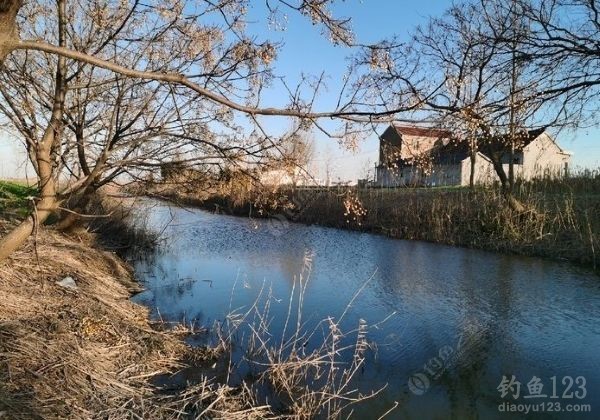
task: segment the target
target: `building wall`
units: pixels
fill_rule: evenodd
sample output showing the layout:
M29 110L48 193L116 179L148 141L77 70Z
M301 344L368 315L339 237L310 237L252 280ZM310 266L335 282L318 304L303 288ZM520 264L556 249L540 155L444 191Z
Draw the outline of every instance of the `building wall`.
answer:
M400 150L401 142L401 138L393 127L388 127L385 131L380 138L380 143L379 162L383 164L387 162L388 156L390 151L395 152L396 150Z
M397 168L390 168L383 166L379 166L377 169L377 174L376 185L383 187L396 187L413 186L418 184L420 177L418 172L415 168L407 167L401 169Z
M463 164L459 163L457 164L435 165L431 174L424 179L425 185L430 186L449 186L460 185L463 171L462 165Z
M406 184L405 180L402 176L401 172L397 169L389 168L381 165L376 168L376 185L382 187L390 187L405 186Z
M479 152L476 157L475 166L475 174L474 178L475 184L491 184L498 178L491 162ZM470 157L468 157L461 162L461 175L460 184L455 185L470 186L471 163Z
M384 187L421 186L447 186L460 185L461 179L462 167L460 163L451 165L436 165L431 174L424 174L422 170L411 166L405 167L400 170L383 167L377 167L377 180L376 185Z
M389 127L380 137L379 163L383 163L389 160L403 159L407 160L415 158L429 150L434 146L436 142L441 141L438 138L429 136L420 136L403 134L401 137L393 127ZM391 154L392 159L389 158Z
M560 177L565 176L565 164L569 165L571 156L561 150L559 146L545 132L534 141L524 148L523 165L519 173L519 177L526 179L530 179L538 177Z
M401 141L401 158L409 160L409 159L413 159L432 149L436 143L441 140L434 137L422 136L415 136L403 135Z
M456 165L436 165L430 175L424 176L421 170L411 167L406 167L401 170L382 166L377 168L377 185L389 187L402 186L448 186L457 185L468 186L470 182L470 173L471 163L468 157ZM515 178L530 179L543 176L561 177L565 175L565 164L570 164L570 155L562 151L549 135L543 133L526 147L518 157L520 164L514 164ZM490 160L479 152L475 164L475 184L490 184L499 180ZM502 165L507 176L509 171L509 164Z

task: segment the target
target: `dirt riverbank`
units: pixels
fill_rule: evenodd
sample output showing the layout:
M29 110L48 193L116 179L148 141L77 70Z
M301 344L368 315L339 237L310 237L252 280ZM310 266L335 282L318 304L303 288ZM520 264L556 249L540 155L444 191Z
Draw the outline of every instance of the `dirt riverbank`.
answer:
M168 330L149 320L147 309L131 302L130 296L140 289L129 266L114 253L104 249L98 236L81 227L65 234L42 227L28 242L25 247L14 253L0 268L0 419L100 418L105 419L140 418L172 419L203 414L211 417L248 418L249 414L259 413L235 390L208 378L167 391L154 385L156 376L172 374L192 364L213 364L214 350L187 346L182 339L188 331L184 327ZM18 221L0 218L0 236Z
M293 222L320 225L380 234L399 239L419 240L511 254L534 256L557 260L564 260L596 269L600 268L600 177L582 177L563 180L544 180L520 184L515 194L526 210L519 213L510 208L502 194L495 188L479 188L472 191L467 188L359 189L355 187L281 188L274 190L259 189L246 191L242 194L205 194L183 193L179 190L158 186L156 196L183 205L200 207L212 211L247 217L271 217L277 225Z

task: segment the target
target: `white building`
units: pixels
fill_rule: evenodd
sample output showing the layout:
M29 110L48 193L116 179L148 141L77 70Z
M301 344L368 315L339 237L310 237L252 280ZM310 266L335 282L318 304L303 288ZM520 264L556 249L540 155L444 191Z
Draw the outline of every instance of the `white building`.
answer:
M449 131L445 130L391 124L380 138L380 149L379 164L376 169L376 186L444 186L469 185L471 173L471 154L469 142L454 139ZM571 155L558 146L554 139L543 130L533 130L526 133L513 154L513 165L515 177L519 179L529 179L545 176L558 177L563 176L568 172ZM475 163L474 179L476 184L487 184L498 180L497 172L494 168L494 160L503 166L504 172L508 174L510 156L500 137L486 142L478 141Z

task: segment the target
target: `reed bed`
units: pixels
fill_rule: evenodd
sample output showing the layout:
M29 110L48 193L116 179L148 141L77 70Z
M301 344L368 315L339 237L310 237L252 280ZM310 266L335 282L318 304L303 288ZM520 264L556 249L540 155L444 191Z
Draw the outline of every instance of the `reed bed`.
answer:
M209 348L193 348L183 343L182 338L198 331L181 323L150 322L148 309L130 302L131 294L140 291L130 268L115 252L138 240L146 244L158 239L153 235L144 236L139 224L134 229L126 219L130 215L119 201L100 197L101 202L93 202L85 211L95 210L100 217L91 223L72 226L68 234L41 227L25 247L12 255L0 268L0 418L19 419L87 418L92 419L278 419L341 418L348 414L353 406L377 395L378 390L361 395L354 387L354 380L364 365L369 344L367 340L368 326L362 321L355 330L343 332L340 326L344 316L326 319L309 329L302 319L302 305L311 266L310 255L305 258L305 268L297 279L289 300L286 328L279 340L270 328L272 317L269 310L273 297L266 289L244 314L231 310L226 323L213 330L219 338L217 346ZM254 372L253 379L233 384L229 379L240 366L233 363L234 348L246 347L243 360ZM196 369L201 373L195 381L182 384L169 379L186 369ZM228 362L228 378L222 379L213 367ZM76 290L57 283L69 276L76 282ZM110 252L104 247L112 244Z
M341 314L331 315L318 322L307 322L304 312L304 300L312 268L312 256L307 252L304 259L304 268L294 280L287 304L287 309L282 331L274 331L272 323L275 318L272 305L282 302L273 296L270 288L264 285L254 303L244 311L231 311L224 325L218 329L222 348L242 345L245 349L242 361L229 360L229 371L233 373L244 363L248 367L254 380L247 384L250 393L257 395L257 401L270 406L277 417L295 419L333 419L348 418L356 405L376 397L385 387L361 393L357 386L366 363L368 352L376 352L376 345L368 338L371 328L377 328L394 314L374 325L369 325L361 318L355 327L345 330L343 326L346 315L368 281L357 292ZM378 414L378 418L385 418L396 407L392 407L386 412ZM230 357L234 352L226 351Z
M516 184L514 195L525 207L526 211L518 212L510 208L505 197L497 186L470 188L374 188L338 187L299 188L283 187L274 190L256 187L251 195L246 190L242 196L216 194L200 197L191 194L165 193L167 197L183 204L201 206L211 210L253 217L274 217L290 221L377 233L400 239L420 240L508 253L537 256L560 260L566 260L597 269L600 265L600 173L586 172L563 179L543 178Z
M380 233L396 238L427 241L509 253L538 256L569 261L598 268L598 251L600 244L600 181L591 179L584 183L576 179L570 181L541 181L518 184L515 194L516 198L525 205L526 211L518 213L509 207L503 194L497 188L466 189L398 189L390 190L382 189L350 190L338 192L328 191L318 193L318 199L308 199L309 191L297 191L295 201L308 203L307 207L298 214L298 221Z
M68 236L42 230L37 237L0 267L0 413L2 418L16 419L59 418L138 419L225 418L240 419L264 417L265 409L256 406L243 389L234 389L205 376L198 382L174 391L166 391L154 385L152 379L158 375L170 375L185 367L188 360L203 360L214 353L188 347L181 340L182 326L175 333L148 322L148 310L129 301L132 291L138 290L129 269L115 254L96 248L93 236L83 230ZM55 283L70 275L76 282L77 290L68 289Z

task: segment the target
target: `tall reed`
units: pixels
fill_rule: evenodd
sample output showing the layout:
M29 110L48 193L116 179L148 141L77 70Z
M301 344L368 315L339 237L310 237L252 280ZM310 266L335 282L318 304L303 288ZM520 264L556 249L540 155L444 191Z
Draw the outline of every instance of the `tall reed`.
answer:
M243 360L257 380L249 386L259 387L266 398L262 403L266 404L268 399L273 415L297 419L325 418L330 419L344 418L350 414L352 407L378 395L385 387L364 393L357 391L356 382L365 366L366 354L374 348L367 338L371 327L362 318L355 328L345 331L342 326L351 305L362 289L357 292L342 314L336 317L330 316L312 325L304 319L304 299L309 281L312 264L312 256L306 253L303 272L295 278L287 305L282 331L276 331L272 323L275 316L272 312L273 302L277 302L270 287L263 286L253 304L243 312L232 311L227 318L227 322L220 330L221 347L229 349L227 354L232 355L231 346L245 346ZM230 358L230 372L239 369Z
M437 188L420 188L290 187L283 186L276 190L257 188L240 202L240 197L233 199L227 195L214 194L193 203L214 210L254 217L284 217L290 221L379 233L395 238L427 241L504 252L566 260L598 268L600 244L600 173L587 171L564 178L540 178L529 181L519 181L515 187L514 195L526 208L525 213L512 210L498 186L478 187L474 189L457 187Z

